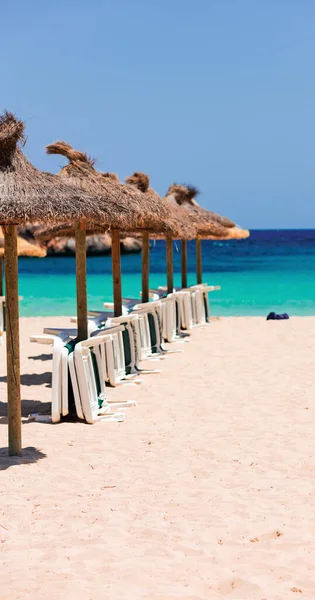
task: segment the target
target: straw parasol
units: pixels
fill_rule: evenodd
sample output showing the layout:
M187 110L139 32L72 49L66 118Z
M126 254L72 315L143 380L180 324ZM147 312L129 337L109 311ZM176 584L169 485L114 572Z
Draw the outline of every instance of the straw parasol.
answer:
M94 221L103 224L104 228L118 229L131 231L135 228L155 230L160 227L169 228L175 227L175 223L170 223L168 208L162 205L158 205L150 195L146 196L133 186L120 183L116 174L99 172L94 168L95 160L90 158L87 154L74 149L64 141L58 141L47 146L46 150L48 154L57 154L66 157L69 162L57 173L61 180L66 180L74 186L78 186L92 194L103 197L102 211L109 216L103 222L99 219Z
M202 283L202 255L201 238L214 239L240 239L248 236L249 232L236 227L234 222L226 217L217 214L202 207L196 202L195 197L199 194L199 190L195 186L189 185L172 184L170 187L165 198L169 203L175 203L183 208L189 215L197 229L196 246L196 265L197 283ZM182 242L182 287L187 287L187 244Z
M158 203L153 195L144 193L129 182L125 184L120 183L116 174L98 172L94 167L94 162L85 154L75 150L64 142L57 142L47 147L47 153L52 154L62 154L68 158L69 163L61 169L59 176L68 180L73 184L77 183L91 193L101 193L105 188L108 194L113 194L113 200L119 201L122 213L115 214L116 221L112 219L111 224L104 221L94 221L94 233L101 232L100 227L109 228L112 236L112 261L114 296L114 310L116 317L122 314L122 302L120 256L120 231L127 232L142 231L161 231L166 233L175 234L181 233L181 227L170 208L162 203ZM72 236L72 225L67 222L62 235Z
M178 239L185 240L192 239L196 234L196 229L187 213L176 202L168 205L170 212L170 216L178 223L178 232L173 234L170 233L165 236L161 235L161 231L153 236L155 239L163 237L166 237L166 252L167 274L167 287L168 293L172 292L174 287L173 278L173 239ZM143 236L142 261L142 294L143 302L147 302L149 298L149 233L145 232ZM154 198L157 203L165 204L160 196L150 187L149 178L145 173L135 172L133 175L125 179L127 183L134 186L138 189Z
M168 225L167 218L168 212L167 207L159 206L150 198L145 197L142 193L130 186L121 184L116 175L98 172L94 167L95 161L86 154L74 149L65 142L59 141L49 145L46 149L48 154L59 154L65 156L69 161L67 165L62 168L58 175L61 180L69 181L72 185L81 187L93 195L100 195L104 198L103 209L108 216L102 220L95 220L95 223L101 224L104 231L110 227L112 238L112 256L114 299L114 311L116 316L121 315L122 307L121 275L120 266L120 230L132 230L137 227L145 229L149 227L154 228L164 223L165 227L175 227L175 223ZM81 248L81 262L83 262L83 252L85 254L85 240L82 239ZM82 278L81 286L86 288L86 277L84 285Z
M251 236L250 235L250 231L246 229L243 229L237 226L234 227L227 230L227 234L224 236L211 236L213 235L202 236L202 239L219 240L227 241L228 240L239 240L246 239Z
M180 206L189 213L191 219L198 229L199 235L220 235L222 231L219 227L227 228L231 228L235 227L235 223L229 219L214 212L208 210L200 206L195 199L199 192L197 187L190 185L172 184L169 188L165 197L165 198L169 203L176 204Z
M21 422L19 336L18 295L17 240L17 226L37 222L55 222L67 220L76 221L78 231L85 226L86 221L101 220L105 217L99 197L92 196L78 186L74 187L54 175L38 171L28 160L19 147L24 143L24 123L16 118L12 113L4 112L0 117L0 221L4 234L6 269L5 268L6 289L7 333L6 337L9 443L9 455L21 455Z

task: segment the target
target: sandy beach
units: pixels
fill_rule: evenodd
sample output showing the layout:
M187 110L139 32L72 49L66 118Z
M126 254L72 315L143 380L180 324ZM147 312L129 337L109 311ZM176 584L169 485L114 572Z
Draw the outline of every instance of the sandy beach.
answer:
M0 346L0 507L1 599L99 600L103 599L202 600L225 598L248 600L284 600L297 597L315 600L315 438L314 433L315 337L315 317L293 318L288 321L268 322L261 318L227 318L215 320L207 327L195 329L182 354L172 354L156 365L163 370L160 375L146 375L143 385L108 389L110 398L137 399L137 407L129 409L124 423L98 423L92 426L76 423L49 425L27 421L27 414L46 407L50 399L51 359L48 347L28 342L30 333L40 333L45 325L68 325L69 318L21 318L23 437L24 455L22 459L7 457L5 346Z

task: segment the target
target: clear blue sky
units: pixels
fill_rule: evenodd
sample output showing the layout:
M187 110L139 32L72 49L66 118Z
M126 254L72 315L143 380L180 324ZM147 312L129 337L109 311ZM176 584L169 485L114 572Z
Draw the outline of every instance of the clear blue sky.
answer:
M61 157L49 157L44 154L44 145L60 138L96 157L99 169L115 171L122 179L136 169L150 174L152 186L162 194L173 181L193 183L202 191L200 203L251 228L315 227L315 0L109 0L17 0L11 3L0 0L1 10L0 63L1 83L1 109L7 108L26 121L28 138L26 153L39 169L56 171L63 162Z

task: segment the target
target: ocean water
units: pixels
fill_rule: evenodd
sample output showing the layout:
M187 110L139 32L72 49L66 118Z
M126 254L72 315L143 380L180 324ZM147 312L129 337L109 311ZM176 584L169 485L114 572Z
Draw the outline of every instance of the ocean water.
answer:
M220 242L202 241L204 282L222 286L221 291L211 293L212 315L220 316L257 315L265 316L270 311L287 312L291 315L315 315L315 230L252 230L249 240ZM75 258L64 258L48 257L44 259L19 258L19 293L24 297L20 304L20 315L24 316L73 315L76 309L75 297ZM104 301L112 301L111 260L109 256L103 257L91 257L87 258L88 282L88 305L90 309L101 309ZM122 256L122 269L123 295L137 297L141 288L141 254ZM165 241L152 242L150 260L150 286L166 285L165 252ZM188 256L189 284L195 284L195 244L192 240L188 245ZM175 285L180 285L180 242L174 242L174 277Z

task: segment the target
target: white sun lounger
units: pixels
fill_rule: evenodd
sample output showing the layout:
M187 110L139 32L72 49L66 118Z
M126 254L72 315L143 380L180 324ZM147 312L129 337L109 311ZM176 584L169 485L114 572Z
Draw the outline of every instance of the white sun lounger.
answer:
M135 356L133 360L135 369L132 367L132 372L135 370L140 372L142 370L137 363L150 358L157 358L157 354L162 353L160 331L158 313L161 312L161 302L152 302L141 304L135 304L129 301L129 307L132 311L121 317L114 317L113 311L89 311L88 315L90 326L95 329L99 329L100 333L105 328L107 328L109 323L130 322L131 326L127 328L131 336L134 340L135 350ZM145 369L145 373L158 372L155 370L149 370ZM71 322L77 322L77 317L72 317ZM111 303L106 303L107 308L112 308ZM138 323L135 319L136 314L138 318ZM94 330L93 335L98 334Z
M140 341L141 348L139 350L141 356L140 360L151 359L160 359L165 352L162 346L163 339L162 332L162 305L160 300L143 303L137 299L132 299L128 298L122 301L127 303L125 308L129 308L130 314L136 313L139 317Z
M65 416L69 413L68 396L68 368L72 374L72 382L74 395L78 417L83 419L84 415L79 408L78 397L81 397L80 384L74 376L74 368L73 353L69 353L68 349L61 338L56 336L45 334L35 335L30 337L30 341L49 345L53 347L52 391L51 413L51 417L47 415L31 415L34 420L58 422L61 420L61 416ZM135 405L134 401L116 401L106 400L109 406L113 405L121 408ZM105 399L105 382L106 378L104 370L107 364L105 356L100 377L104 377L99 381L103 387L103 393ZM94 346L100 346L101 338L97 338ZM109 334L106 339L111 342L111 337Z
M70 372L74 395L76 408L79 418L83 418L86 422L91 424L98 420L123 421L125 416L122 412L114 412L114 408L121 408L135 405L133 401L127 402L119 402L111 404L107 401L104 378L103 363L100 347L106 342L110 341L111 334L102 336L98 335L76 344L74 351L69 357ZM95 363L93 360L93 353L95 357Z
M207 283L194 285L186 289L192 290L195 307L195 321L196 325L204 325L210 321L210 313L209 292L221 290L221 286L208 286Z
M185 291L175 291L167 295L167 291L165 287L161 287L156 290L151 290L152 298L159 296L163 306L162 312L163 330L163 338L168 342L181 341L188 341L189 334L182 331L191 329L192 325L192 314L190 298L189 294Z
M132 312L139 316L140 344L140 352L141 356L140 360L144 360L153 358L156 359L158 355L163 353L161 333L161 301L153 301L155 302L141 303L134 305Z
M126 368L125 351L123 337L125 326L118 324L113 325L109 325L105 328L97 331L95 337L101 336L107 333L112 335L106 342L106 354L105 352L106 367L104 364L104 371L106 375L108 383L113 387L125 384L141 384L143 380L138 377L138 373L127 373Z
M142 341L141 328L143 331L143 327L146 315L140 312L131 312L130 314L119 317L115 317L108 320L107 325L113 325L118 324L123 326L125 329L123 333L125 357L125 364L126 374L138 376L140 374L151 374L159 372L159 371L151 369L143 369L139 366L139 362L143 357L142 346L141 339ZM106 325L104 331L108 330ZM140 381L137 378L137 383Z
M165 297L173 297L177 304L177 334L180 338L180 332L187 331L191 330L193 326L193 311L191 299L191 293L189 289L174 288L174 290L171 294L167 294L167 290L166 286L160 286L157 290L153 290L153 294L160 294L162 298L164 294L168 296Z

